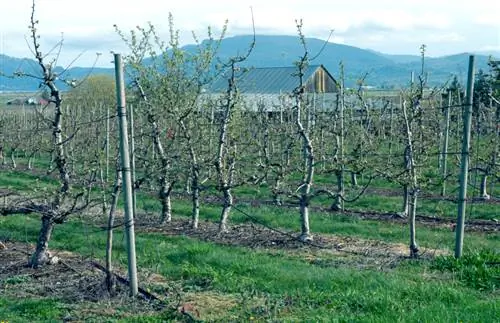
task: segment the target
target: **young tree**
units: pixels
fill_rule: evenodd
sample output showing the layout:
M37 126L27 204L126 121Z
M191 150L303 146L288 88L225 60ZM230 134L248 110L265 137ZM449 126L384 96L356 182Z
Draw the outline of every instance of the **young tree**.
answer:
M253 176L249 178L242 176L237 177L237 167L236 165L238 158L241 154L237 152L238 142L238 129L234 126L235 120L241 121L241 112L242 114L241 100L237 86L237 74L239 70L238 64L246 60L252 51L255 45L255 35L245 55L240 55L230 58L228 63L224 64L228 74L227 79L228 84L224 95L218 100L217 111L219 115L217 127L218 140L214 165L216 172L216 187L223 195L223 204L219 224L219 233L223 233L228 231L228 221L233 202L232 188L242 185L253 179L256 182L258 182ZM240 148L245 147L242 144Z
M486 200L491 198L487 191L487 185L488 177L493 176L498 169L497 159L499 151L498 130L498 108L493 95L495 81L494 70L492 69L489 75L480 69L477 75L474 86L472 135L478 139L474 140L475 147L472 150L472 157L476 164L473 169L481 174L479 190L479 198ZM496 180L493 178L492 183Z
M159 198L162 205L161 222L169 222L171 218L171 196L176 182L180 180L182 174L188 174L186 178L191 178L191 186L193 206L192 225L195 229L198 225L199 203L201 184L200 175L204 162L196 145L200 140L194 136L200 134L195 131L199 108L199 98L203 88L213 77L213 61L220 42L225 32L225 26L219 40L214 40L209 27L208 32L209 40L202 43L198 43L194 52L190 52L181 48L179 42L179 32L174 30L173 17L169 15L170 38L167 43L163 42L151 24L146 28L137 27L128 39L120 30L116 29L131 51L126 60L129 67L128 71L132 78L139 98L138 114L145 116L144 124L151 130L151 135L144 135L152 140L153 154L144 149L138 149L138 153L142 151L143 155L138 157L147 168L142 170L145 177L155 174L158 179ZM137 120L139 129L141 120ZM187 161L188 165L183 164Z
M10 197L10 204L0 209L1 215L37 213L41 215L41 228L39 233L35 251L30 259L29 264L35 268L52 262L48 246L55 224L63 223L70 215L86 209L90 203L90 189L96 176L87 170L80 172L71 172L70 167L74 169L73 161L68 160L67 149L68 144L76 135L77 130L73 128L73 134L63 127L63 117L62 94L56 82L62 78L55 70L57 58L49 62L46 61L47 56L42 54L39 38L38 21L35 17L35 1L33 1L29 27L32 51L38 64L39 74L35 75L22 72L17 72L18 76L27 77L33 77L39 80L42 87L47 89L50 95L49 106L53 111L51 116L42 115L41 119L51 130L52 143L50 152L53 157L51 161L52 167L57 172L58 188L54 190L48 189L17 197ZM87 179L77 178L75 173L87 175ZM82 185L77 188L72 185L78 179ZM55 47L60 50L62 42Z
M309 54L305 38L302 32L302 21L297 21L297 27L299 38L305 52L296 63L297 71L298 85L293 93L293 108L295 115L294 117L297 131L301 141L302 141L303 157L302 179L299 187L297 187L299 202L301 225L301 234L299 239L302 241L311 241L313 238L310 232L309 219L309 206L311 198L311 188L313 183L315 164L315 157L312 139L310 136L310 128L303 125L304 116L303 115L307 108L305 105L304 95L305 91L304 76L304 72L310 61Z

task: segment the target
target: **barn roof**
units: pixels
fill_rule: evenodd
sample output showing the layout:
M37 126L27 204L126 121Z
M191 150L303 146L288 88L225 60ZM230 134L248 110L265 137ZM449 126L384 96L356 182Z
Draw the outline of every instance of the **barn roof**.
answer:
M238 90L244 93L270 93L292 92L298 85L297 67L291 66L293 67L276 67L254 68L243 68L236 74L236 82ZM333 78L323 66L324 65L310 65L305 68L303 80L305 84L311 79L318 69L324 69L329 77ZM218 78L210 87L210 92L223 92L227 89L228 83L227 76Z

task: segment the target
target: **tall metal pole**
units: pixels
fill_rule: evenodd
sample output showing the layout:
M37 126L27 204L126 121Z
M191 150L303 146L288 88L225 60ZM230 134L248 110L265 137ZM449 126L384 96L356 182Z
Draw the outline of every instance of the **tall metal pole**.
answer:
M463 117L464 121L464 131L462 145L461 165L460 182L460 187L458 199L458 213L456 230L455 253L455 257L458 258L462 256L463 248L464 229L468 179L469 157L469 151L471 131L471 122L473 98L474 80L474 64L475 58L473 54L469 58L468 76L466 92L466 103L464 107Z
M122 59L120 54L114 54L115 71L116 79L117 105L117 113L119 125L120 145L120 152L123 183L123 189L125 204L125 230L127 247L128 265L128 273L130 285L130 296L137 296L138 290L135 245L134 225L132 195L132 187L128 138L125 91Z

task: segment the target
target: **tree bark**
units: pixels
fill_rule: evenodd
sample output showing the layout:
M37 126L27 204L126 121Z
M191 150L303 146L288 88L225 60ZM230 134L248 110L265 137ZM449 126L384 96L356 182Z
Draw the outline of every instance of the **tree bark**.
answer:
M351 185L355 187L358 186L357 173L355 172L351 172Z
M198 228L199 220L200 200L199 202L200 195L199 178L199 171L197 167L192 166L192 186L191 190L192 202L192 222L191 224L193 229L197 229Z
M409 221L410 237L410 257L413 258L417 258L419 254L419 251L418 246L416 242L416 215L417 201L418 195L416 191L414 191L409 195L411 196L410 211Z
M33 268L38 268L51 262L51 258L48 249L48 244L50 240L54 225L51 216L42 216L42 223L38 238L37 243L36 249L29 262L29 266Z
M277 175L274 181L273 188L272 186L272 191L273 203L277 206L281 206L282 204L282 202L280 196L280 191L281 181L279 176Z
M223 114L220 125L220 131L219 135L217 156L215 166L217 173L219 190L222 190L224 200L219 225L219 233L223 233L227 231L227 224L233 200L231 192L232 178L234 173L235 159L230 156L229 157L228 128L231 118L231 114L236 102L235 67L233 62L231 73L232 73L226 94L226 102L223 107Z
M192 139L191 133L182 118L179 123L180 123L184 136L187 141L188 149L190 158L191 168L190 166L191 172L190 176L191 182L191 187L192 209L192 221L191 226L193 229L197 229L199 224L200 194L200 167L197 156Z
M410 239L410 257L414 258L418 258L418 246L416 242L416 230L415 226L417 201L418 183L416 165L414 157L413 140L411 128L411 122L408 115L406 107L406 101L403 104L403 114L405 122L406 130L406 142L407 140L405 151L405 165L407 170L410 177L410 185L406 187L406 189L410 188L411 192L410 193L411 200L410 207L409 219Z
M408 217L409 213L410 196L408 188L408 185L404 184L406 185L403 185L403 203L402 210L399 214L400 216L404 218Z
M343 175L342 177L343 171L339 170L334 173L336 173L337 185L337 192L335 200L330 209L334 211L343 211L344 207L343 206L343 193L344 189L343 182Z
M172 217L171 210L171 192L173 188L174 183L169 181L168 177L170 169L170 161L164 150L160 134L161 132L152 112L148 110L148 121L151 125L152 129L152 136L154 147L153 151L157 151L159 156L161 165L160 174L160 187L159 196L162 207L160 218L161 223L170 222Z
M161 222L162 224L171 222L172 218L171 197L172 185L174 184L170 184L168 180L164 177L161 179L160 198L162 207L161 216Z
M313 239L310 233L309 222L309 214L308 209L310 197L310 190L312 185L314 173L314 159L315 161L313 150L312 143L308 133L302 125L301 118L302 100L301 93L296 97L297 109L296 123L298 130L298 132L301 137L303 142L305 169L304 177L300 189L300 197L299 201L300 205L301 229L300 241L310 241ZM302 79L300 85L302 86Z
M224 233L228 232L227 222L228 220L232 205L233 205L233 197L231 193L231 189L228 187L224 187L223 190L224 199L223 208L221 214L219 228L219 233Z
M310 232L309 221L309 212L308 205L309 203L307 194L303 194L301 197L300 202L300 208L301 230L301 234L299 238L300 240L304 242L313 240L313 238Z
M490 195L487 192L487 182L488 174L486 173L484 174L483 174L481 178L480 191L480 197L481 199L486 200L490 199Z

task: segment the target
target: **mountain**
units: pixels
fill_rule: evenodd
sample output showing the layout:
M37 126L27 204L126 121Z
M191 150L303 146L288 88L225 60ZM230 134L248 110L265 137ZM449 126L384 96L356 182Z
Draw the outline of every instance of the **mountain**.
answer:
M16 72L21 72L35 76L40 75L40 68L38 64L35 60L26 58L16 58L0 54L0 91L34 91L39 88L40 82L38 78L29 76L23 77L14 77ZM66 71L61 67L56 67L55 71L58 73L63 74L65 79L69 80L74 79L82 79L86 77L90 74L113 74L115 70L108 68L74 67L70 68ZM67 87L64 82L60 81L56 84L62 89L66 89Z
M367 85L391 87L399 87L407 85L413 71L417 76L421 70L421 57L417 55L392 55L340 44L328 43L318 39L309 38L305 41L311 58L319 53L312 64L322 64L335 76L339 75L339 64L341 60L344 66L346 86L355 86L357 81L369 73L364 80ZM241 63L245 66L263 67L278 66L289 66L303 54L303 47L296 36L277 36L257 35L255 47L246 62ZM429 57L425 59L425 68L429 85L439 85L449 80L452 75L457 75L460 80L466 77L468 65L468 53L454 55L435 58ZM224 40L220 48L219 55L223 60L238 54L244 54L252 40L252 36L236 36ZM476 70L482 69L487 70L488 55L476 55Z
M479 51L475 52L475 54L488 56L492 56L498 59L499 57L500 59L500 51L490 50L492 51Z
M316 57L311 64L322 64L335 76L339 76L339 63L342 62L344 66L346 86L350 87L355 86L357 81L366 75L364 84L381 87L400 87L408 85L412 71L417 76L421 69L421 57L417 55L392 55L346 45L325 42L314 38L307 38L306 42L310 58ZM248 59L240 66L256 67L290 66L303 55L304 49L297 36L283 36L257 35L255 45ZM452 75L457 75L462 82L466 76L469 55L464 53L455 55L440 57L425 57L425 69L429 85L439 85L449 80ZM226 38L222 41L218 54L220 61L226 61L231 57L246 54L254 36L244 35ZM25 72L36 71L37 65L33 60L13 58L0 54L0 71L7 75L11 75L20 68ZM0 76L0 91L15 90L32 90L38 88L37 80L27 78L19 79L9 79ZM86 76L90 72L89 68L76 67L67 70L66 77L79 79ZM476 55L476 70L482 69L487 70L488 55ZM98 68L91 73L101 73L112 74L114 69ZM188 52L195 52L197 48L193 45L188 45L183 48Z

